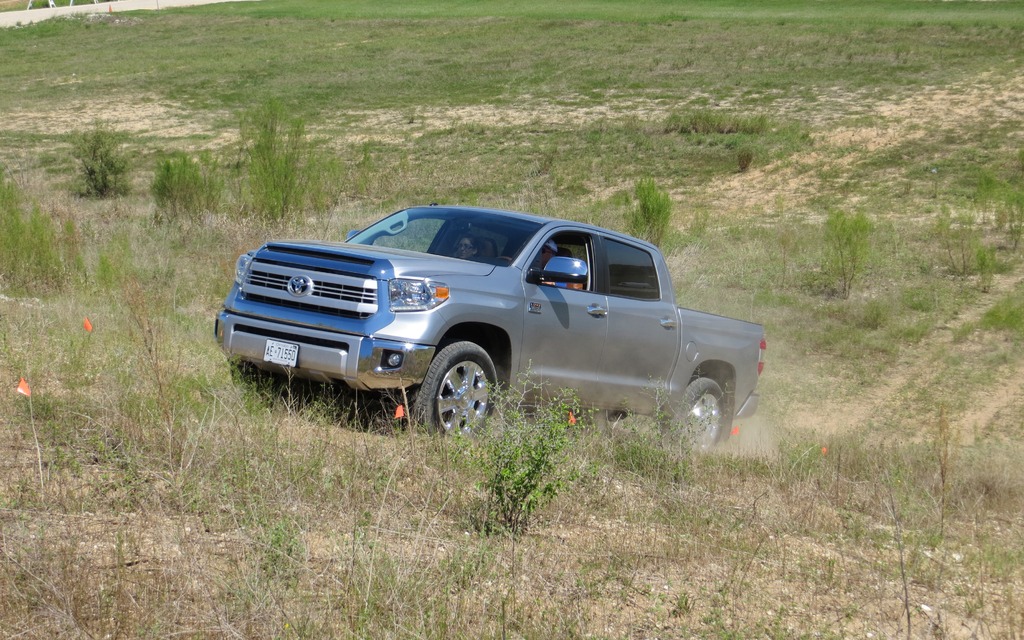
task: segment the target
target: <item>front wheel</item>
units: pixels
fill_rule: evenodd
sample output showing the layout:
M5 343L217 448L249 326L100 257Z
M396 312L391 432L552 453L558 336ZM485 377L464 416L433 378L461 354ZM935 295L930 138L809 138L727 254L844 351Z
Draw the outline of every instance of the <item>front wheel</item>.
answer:
M693 440L695 446L702 451L707 451L728 437L731 414L726 403L724 394L718 383L709 378L697 378L685 389L683 409L687 413L678 417L683 423L685 431Z
M414 399L412 415L418 422L438 431L468 433L481 426L490 408L490 390L496 379L495 367L489 355L479 346L472 342L464 341L450 344L439 351L429 365L427 373Z

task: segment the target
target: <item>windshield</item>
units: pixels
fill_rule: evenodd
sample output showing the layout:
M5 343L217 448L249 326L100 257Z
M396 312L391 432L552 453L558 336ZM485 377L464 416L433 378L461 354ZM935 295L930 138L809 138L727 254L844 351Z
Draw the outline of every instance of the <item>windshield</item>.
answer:
M424 207L400 211L351 236L349 243L400 249L506 266L515 259L527 242L542 225L538 222L492 211L457 210L434 207Z

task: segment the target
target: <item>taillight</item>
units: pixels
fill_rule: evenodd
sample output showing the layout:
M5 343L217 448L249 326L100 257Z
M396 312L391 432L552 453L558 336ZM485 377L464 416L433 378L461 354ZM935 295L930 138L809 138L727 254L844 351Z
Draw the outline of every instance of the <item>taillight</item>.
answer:
M766 340L763 336L760 342L759 358L757 368L759 377L762 373L765 365L764 358L765 352L767 347Z

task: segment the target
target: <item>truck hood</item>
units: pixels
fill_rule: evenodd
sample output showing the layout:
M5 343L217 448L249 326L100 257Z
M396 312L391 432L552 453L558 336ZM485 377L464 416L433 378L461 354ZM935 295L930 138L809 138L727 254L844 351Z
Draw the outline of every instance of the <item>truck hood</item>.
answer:
M494 265L400 249L336 242L287 240L268 242L257 253L271 252L314 257L319 261L335 262L345 265L345 270L376 278L387 279L394 277L441 278L451 275L466 276L486 276L496 269Z

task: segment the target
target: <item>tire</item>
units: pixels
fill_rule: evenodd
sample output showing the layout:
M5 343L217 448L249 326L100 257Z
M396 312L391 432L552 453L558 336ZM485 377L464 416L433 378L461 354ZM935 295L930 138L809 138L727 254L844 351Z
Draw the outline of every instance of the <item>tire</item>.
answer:
M471 342L463 341L447 345L438 352L430 364L423 382L415 395L412 405L412 417L421 424L436 431L444 433L456 432L469 433L480 427L491 408L490 392L496 380L496 371L490 356L479 346Z
M695 380L686 388L682 406L685 413L676 417L682 424L684 431L692 440L694 447L701 451L707 451L726 439L729 435L732 416L725 399L725 395L718 383L711 379L702 377Z

